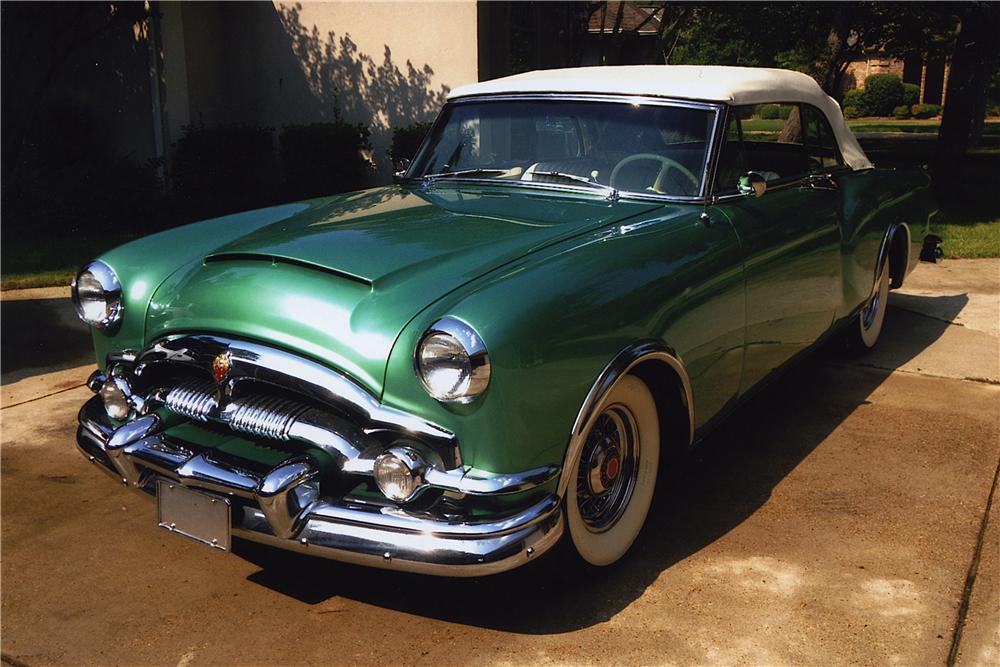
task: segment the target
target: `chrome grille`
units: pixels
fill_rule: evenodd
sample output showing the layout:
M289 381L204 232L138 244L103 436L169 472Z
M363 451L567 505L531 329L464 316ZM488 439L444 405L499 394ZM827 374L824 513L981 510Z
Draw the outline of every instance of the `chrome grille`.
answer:
M215 386L210 382L199 380L192 380L178 385L171 389L165 397L164 402L167 408L176 413L198 421L205 422L215 413L218 407Z
M289 431L299 416L309 408L283 398L264 396L251 396L234 400L225 407L221 418L234 430L261 437L282 440L289 440Z

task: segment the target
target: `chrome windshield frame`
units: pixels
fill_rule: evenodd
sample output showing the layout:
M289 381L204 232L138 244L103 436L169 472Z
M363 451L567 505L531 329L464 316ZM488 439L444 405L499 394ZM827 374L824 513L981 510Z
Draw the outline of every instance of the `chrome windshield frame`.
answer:
M712 127L708 136L699 194L693 196L665 195L616 189L617 196L612 199L623 199L669 203L704 204L710 200L711 178L713 174L720 132L720 124L724 121L727 105L723 103L661 97L623 94L619 95L579 93L526 93L518 94L476 95L449 100L438 115L416 153L407 170L399 181L404 184L428 187L444 184L438 179L427 179L412 174L413 167L419 163L429 145L430 139L440 128L446 111L454 106L487 102L510 101L567 101L616 103L637 106L664 106L704 110L713 114ZM591 187L526 181L508 181L486 178L456 178L447 179L447 183L503 185L509 187L523 187L576 194L603 195L601 191Z

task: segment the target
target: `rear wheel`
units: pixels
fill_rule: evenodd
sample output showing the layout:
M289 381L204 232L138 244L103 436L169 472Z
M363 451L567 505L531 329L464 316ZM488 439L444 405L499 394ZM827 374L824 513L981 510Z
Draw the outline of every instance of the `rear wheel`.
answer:
M618 560L628 551L644 524L654 492L659 462L660 430L655 400L646 384L636 376L629 375L624 377L610 390L600 406L577 456L567 467L563 474L571 475L566 496L566 511L569 536L575 551L583 561L592 566L607 566Z
M890 282L890 269L888 256L886 257L876 279L871 295L857 316L857 322L847 330L848 346L853 351L862 352L872 349L878 342L885 318Z

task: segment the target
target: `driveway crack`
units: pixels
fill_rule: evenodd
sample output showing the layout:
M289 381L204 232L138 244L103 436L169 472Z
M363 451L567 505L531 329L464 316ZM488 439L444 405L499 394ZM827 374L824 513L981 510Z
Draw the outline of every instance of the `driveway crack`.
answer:
M962 634L968 613L971 596L978 571L982 553L984 540L991 508L1000 475L1000 460L998 460L982 518L972 558L967 572L961 600L958 611L958 615L947 660L947 667L954 667L959 652Z

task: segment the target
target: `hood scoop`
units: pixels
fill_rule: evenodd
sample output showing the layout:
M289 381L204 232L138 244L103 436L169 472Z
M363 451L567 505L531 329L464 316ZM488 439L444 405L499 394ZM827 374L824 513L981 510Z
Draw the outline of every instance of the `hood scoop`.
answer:
M280 264L295 266L334 276L364 285L370 289L374 286L372 281L367 278L344 271L306 261L263 253L231 252L223 252L208 255L204 259L205 264L216 263L230 263L234 262L279 265Z

